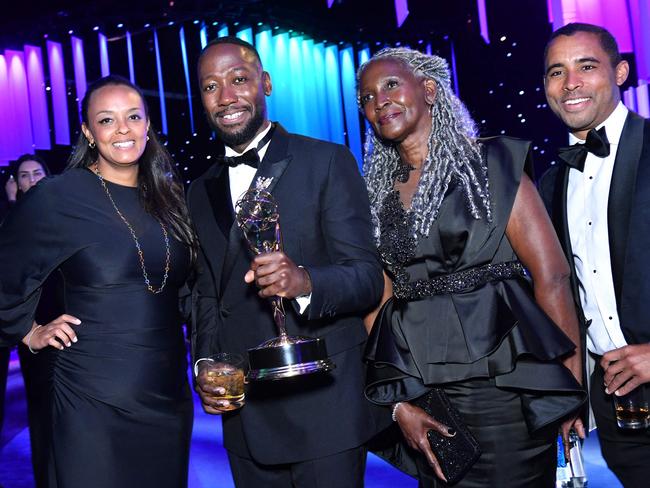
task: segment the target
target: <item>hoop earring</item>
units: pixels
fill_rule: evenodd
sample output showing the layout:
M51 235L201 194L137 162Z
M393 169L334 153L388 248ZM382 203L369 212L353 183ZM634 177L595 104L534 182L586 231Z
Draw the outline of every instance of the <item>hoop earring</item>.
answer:
M90 149L94 149L96 148L96 144L93 140L93 142L89 142L88 145Z

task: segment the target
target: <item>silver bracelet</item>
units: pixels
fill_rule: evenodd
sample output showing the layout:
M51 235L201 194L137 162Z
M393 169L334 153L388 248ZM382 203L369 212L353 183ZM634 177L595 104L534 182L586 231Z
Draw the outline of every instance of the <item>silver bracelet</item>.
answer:
M392 408L392 412L391 417L393 422L395 422L397 421L396 417L397 409L401 406L403 402L399 402L395 404L394 404Z
M42 327L42 325L38 325L35 327L29 332L27 340L27 346L29 350L32 354L38 354L39 351L36 351L32 349L31 344L31 339L33 334L38 328Z

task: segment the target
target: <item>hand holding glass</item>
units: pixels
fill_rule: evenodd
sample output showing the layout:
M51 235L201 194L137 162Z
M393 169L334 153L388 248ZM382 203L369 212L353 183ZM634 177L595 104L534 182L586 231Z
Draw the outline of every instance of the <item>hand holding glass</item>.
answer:
M618 427L624 429L644 429L650 426L650 414L648 398L645 384L644 383L625 395L617 396L616 394L612 395L613 399L617 422Z
M200 382L203 382L212 389L220 388L224 390L223 394L216 394L211 396L216 400L225 402L217 409L224 411L234 410L240 408L244 405L245 394L244 389L244 379L245 377L243 357L237 354L220 353L208 357L199 362L197 378Z

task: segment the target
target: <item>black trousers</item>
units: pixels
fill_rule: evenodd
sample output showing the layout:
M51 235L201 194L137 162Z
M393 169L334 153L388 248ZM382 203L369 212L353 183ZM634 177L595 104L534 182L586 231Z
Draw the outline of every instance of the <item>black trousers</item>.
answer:
M596 422L602 454L609 468L614 472L625 488L647 488L650 484L650 429L634 430L627 430L618 428L611 396L605 393L603 379L604 371L597 362L591 377L590 399Z
M279 465L262 465L250 459L239 457L228 451L229 462L236 488L363 488L366 462L366 448L362 446L326 457L296 463Z

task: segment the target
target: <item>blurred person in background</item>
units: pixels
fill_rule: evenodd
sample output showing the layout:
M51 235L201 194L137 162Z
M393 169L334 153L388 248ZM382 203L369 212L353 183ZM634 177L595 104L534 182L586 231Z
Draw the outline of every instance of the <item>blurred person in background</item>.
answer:
M51 374L51 355L48 350L39 355L32 354L24 344L18 344L17 350L20 360L20 366L26 391L27 409L32 463L36 488L47 488L47 467L48 445L47 427L49 423L48 410ZM6 206L0 220L4 219L6 215L23 196L42 179L51 174L44 160L35 154L24 154L17 159L5 185L6 199ZM35 321L41 324L50 322L62 313L61 299L63 283L58 273L54 273L45 281L35 316ZM6 387L11 347L0 347L0 430L3 424L5 407ZM33 225L28 220L22 223L26 226Z

